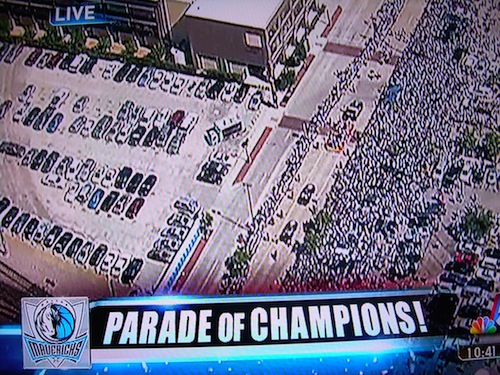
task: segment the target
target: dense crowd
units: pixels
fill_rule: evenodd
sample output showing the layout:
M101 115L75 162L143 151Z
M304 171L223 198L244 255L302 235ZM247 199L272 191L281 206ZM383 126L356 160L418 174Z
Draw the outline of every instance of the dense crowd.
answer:
M304 241L297 249L297 260L280 282L285 291L302 291L377 288L387 286L413 286L423 281L415 278L418 263L424 255L430 237L439 227L446 207L442 197L456 188L457 174L460 169L458 138L469 122L464 119L478 119L473 107L465 108L460 106L489 77L487 69L469 69L462 64L456 50L462 49L487 61L497 59L499 46L498 36L485 30L489 22L482 22L482 15L487 15L492 5L487 1L475 2L467 7L453 1L430 1L389 81L387 90L397 85L401 88L395 99L379 101L366 131L343 169L339 171L324 208L331 220L325 224L314 221L314 228L320 233L321 242L312 247L308 242L307 233ZM446 175L433 178L434 167L443 164ZM353 80L353 72L343 75L349 80Z
M339 82L332 89L327 97L318 107L310 122L304 124L303 132L297 141L287 161L285 169L259 209L249 224L249 229L239 251L244 251L252 257L262 240L266 238L266 226L271 223L281 201L290 189L297 175L305 156L318 135L319 128L330 125L329 116L335 104L339 102L343 95L354 89L356 81L360 78L360 71L368 62L371 56L378 50L389 33L404 4L404 0L386 0L371 20L373 29L373 37L368 39L360 55L353 59L346 69L339 73ZM230 259L227 263L229 269L222 281L220 287L221 293L238 293L245 283L249 270L244 264L232 262Z

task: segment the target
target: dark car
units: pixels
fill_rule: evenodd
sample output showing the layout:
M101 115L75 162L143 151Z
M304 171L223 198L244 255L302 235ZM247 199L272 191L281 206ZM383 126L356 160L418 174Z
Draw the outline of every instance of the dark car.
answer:
M464 275L470 274L472 270L472 268L469 264L461 262L453 262L453 261L447 263L444 268L445 270L455 272Z
M46 158L48 153L47 150L42 149L34 158L32 162L31 161L30 169L34 170L38 170L43 162L44 162Z
M485 317L485 316L489 317L491 312L487 309L478 306L466 305L461 307L460 307L457 313L458 316L464 318L471 318L475 319L479 317Z
M44 173L49 173L53 168L58 159L59 159L60 155L58 152L54 151L52 151L45 160L41 168L41 172Z
M54 115L54 116L50 121L46 129L47 133L54 133L57 129L62 121L64 117L65 116L61 113L59 112Z
M290 245L293 236L298 227L298 225L297 221L293 220L291 220L286 224L281 233L279 239L283 242L288 245Z
M68 247L65 254L68 258L73 258L75 255L80 249L83 244L83 240L81 238L77 237L76 236Z
M28 114L23 120L22 122L24 126L27 126L29 127L34 124L33 123L39 114L40 114L41 110L39 107L33 107Z
M135 219L140 210L144 204L145 202L144 198L136 198L129 207L126 212L125 216L131 220Z
M177 110L177 111L173 113L173 114L169 120L169 124L174 127L179 127L184 119L185 117L185 111L181 110Z
M36 119L33 125L33 129L39 131L43 129L47 124L49 120L52 116L55 111L55 107L49 106L42 112L40 114Z
M156 142L155 146L159 148L163 148L166 146L167 142L171 135L173 131L173 127L167 124L165 124L161 129L159 134L156 140Z
M64 57L64 53L62 52L58 52L50 58L47 62L45 66L48 69L54 69L57 65L62 59Z
M21 157L25 154L26 150L27 149L23 146L12 142L3 142L0 146L0 153L4 153L11 156L17 157Z
M114 204L118 198L119 197L119 193L115 191L114 191L110 193L104 198L104 199L101 205L101 210L104 212L108 212L110 209Z
M130 71L126 77L126 81L130 83L134 83L137 80L143 69L142 67L138 66L134 66L131 71Z
M298 204L302 205L306 205L310 202L311 198L315 191L315 187L314 185L310 183L305 186L301 192L297 201Z
M216 81L211 87L210 86L206 92L206 96L210 99L215 99L217 98L224 87L224 82L222 81Z
M14 206L10 208L10 209L6 214L2 220L2 227L8 228L14 219L15 219L19 212L19 209L16 207Z
M88 265L92 267L96 267L101 263L105 256L108 250L108 249L107 245L103 244L101 244L93 251L89 259L88 264Z
M234 102L238 103L242 103L249 90L249 86L246 84L241 84L239 88L237 90L233 98Z
M2 120L6 115L12 106L12 101L10 100L5 100L0 106L0 120Z
M128 141L128 145L133 147L137 146L147 130L144 126L137 126L132 132L130 136Z
M120 281L124 284L129 285L133 283L137 277L141 270L144 264L144 263L143 259L137 258L133 258L129 263L123 272L122 272Z
M67 70L75 58L77 56L74 54L68 54L61 62L59 65L59 69L63 70Z
M118 71L113 78L114 81L117 82L122 82L125 77L130 71L132 68L132 64L128 63L125 63Z
M7 209L7 208L10 204L10 200L8 198L4 197L0 200L0 214Z
M7 43L4 43L0 48L0 62L2 59L7 53L8 52L11 45Z
M51 248L63 230L60 226L56 225L54 225L49 232L48 232L43 241L43 246L47 249Z
M123 189L126 185L129 179L132 174L132 168L128 167L123 167L118 174L116 178L115 185L116 189Z
M60 254L64 254L64 252L67 246L72 239L73 238L73 234L71 232L67 231L62 235L56 243L53 248L54 253Z
M105 193L102 189L98 188L93 194L91 198L88 203L88 208L93 210L96 209L99 204Z
M485 279L480 277L476 277L467 282L467 286L474 287L479 287L488 291L488 292L492 292L494 288L494 281L490 279L488 280Z
M84 95L77 99L72 108L72 110L73 112L78 114L82 112L86 108L88 103L89 103L90 99L88 96Z
M28 221L30 217L30 213L22 213L17 219L14 223L11 229L11 233L14 235L21 233L21 232Z
M160 134L160 131L158 127L157 126L153 126L147 134L143 141L142 146L147 147L151 147L155 142L158 138Z
M92 56L91 56L83 63L79 70L80 73L84 75L87 75L91 73L93 68L96 64L98 60L96 57Z
M36 218L31 218L31 219L25 227L24 230L23 235L26 240L31 240L31 239L37 228L39 224L39 220Z
M147 177L142 184L139 189L138 194L140 197L144 197L148 195L150 195L149 194L156 183L157 182L157 178L156 176L152 174Z
M143 175L142 173L137 172L132 178L128 184L126 188L126 192L131 193L131 194L135 193L139 185L142 181L144 176Z
M40 48L36 48L28 57L25 61L24 64L26 66L33 66L43 53L43 50Z
M99 120L94 128L91 133L92 138L97 139L101 139L102 135L108 130L112 123L113 119L111 116L107 115L103 115Z

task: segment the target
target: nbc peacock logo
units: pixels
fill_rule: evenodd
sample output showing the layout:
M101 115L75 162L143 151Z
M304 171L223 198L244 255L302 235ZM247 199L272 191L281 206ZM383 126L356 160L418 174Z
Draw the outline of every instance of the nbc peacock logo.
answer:
M480 317L473 321L472 326L470 330L470 333L474 335L487 335L495 333L497 330L494 321L493 321L487 317Z
M88 299L84 297L70 297L66 298L22 298L22 324L24 369L57 368L61 369L68 368L90 368L88 303Z

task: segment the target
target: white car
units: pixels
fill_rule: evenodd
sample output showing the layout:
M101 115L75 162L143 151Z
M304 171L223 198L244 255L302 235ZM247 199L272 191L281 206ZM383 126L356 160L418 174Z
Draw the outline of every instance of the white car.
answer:
M115 263L111 268L110 274L114 277L119 277L127 265L130 260L130 256L126 255L120 255Z
M107 188L111 187L112 183L113 183L117 173L117 171L118 170L111 168L107 170L101 182L102 187Z
M98 272L102 274L108 274L110 273L112 268L118 260L118 253L112 251L108 251L102 262L100 264Z
M90 134L95 124L95 120L91 119L87 119L87 121L86 121L81 129L80 134L82 137L87 138Z
M166 73L164 70L158 69L154 72L153 76L150 81L148 87L152 90L157 90L161 85L164 79Z
M153 122L153 125L159 128L166 124L172 113L172 111L170 109L166 108L162 108L158 113L155 118Z
M176 95L180 95L186 84L186 79L183 77L179 75L178 75L176 79L173 82L171 86L170 93Z
M479 277L486 279L494 279L497 274L498 267L497 266L496 261L495 263L485 260L483 260L479 266L476 271L476 275Z
M66 181L60 176L54 173L50 174L47 174L40 180L43 185L59 189L63 189L66 183Z
M18 122L22 120L27 114L31 107L30 104L26 104L25 102L25 104L17 108L13 115L13 120L14 122Z
M106 66L102 75L102 77L106 80L110 79L114 76L115 72L124 64L117 62L111 62Z
M484 187L488 188L491 188L495 190L497 187L497 173L495 169L491 168L487 168L486 173L486 175L484 181L486 186Z
M180 128L186 130L187 133L190 133L193 129L198 123L200 118L198 114L189 112L185 117L180 126Z
M71 93L69 89L63 88L61 88L54 92L51 99L50 105L58 109L64 104L65 104Z
M160 89L165 92L169 92L170 88L171 88L172 82L176 80L177 74L173 72L169 71L166 71L163 80L160 85Z
M156 117L158 113L157 109L153 107L150 107L145 110L140 119L140 125L143 126L147 127L151 125L153 121Z
M68 203L72 204L76 198L78 190L79 190L79 183L75 182L70 182L67 184L67 188L64 196L64 200Z
M226 83L220 95L220 99L225 102L230 102L232 99L238 88L238 83L234 82L229 82L231 83Z
M36 86L35 86L32 84L31 84L27 86L26 87L21 94L17 98L20 103L24 103L29 101L33 96L33 95L36 90Z
M104 165L100 166L97 166L93 172L90 179L91 179L91 182L97 185L98 184L99 184L105 175L107 170L107 167Z
M75 181L82 164L82 161L81 161L77 159L73 159L71 163L68 167L65 174L65 177L67 181Z

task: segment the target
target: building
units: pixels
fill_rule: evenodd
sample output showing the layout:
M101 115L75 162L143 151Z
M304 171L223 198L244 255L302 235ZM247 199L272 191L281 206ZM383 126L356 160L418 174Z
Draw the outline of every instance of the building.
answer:
M306 35L310 12L318 8L315 0L195 0L186 12L183 23L190 46L194 64L198 68L206 70L215 69L233 73L240 73L246 76L249 74L269 82L280 74L278 67L293 51L297 42L301 42Z
M108 34L114 42L122 42L131 38L139 45L151 45L160 40L169 42L171 35L171 19L176 20L185 8L189 6L190 0L91 0L86 2L62 0L1 0L0 5L0 14L8 16L14 26L21 27L32 27L36 30L43 30L48 27L51 14L56 7L66 7L71 5L83 3L96 5L96 12L100 13L113 20L112 24L106 24L85 26L85 31L90 37Z

